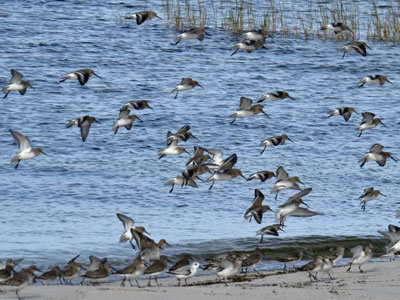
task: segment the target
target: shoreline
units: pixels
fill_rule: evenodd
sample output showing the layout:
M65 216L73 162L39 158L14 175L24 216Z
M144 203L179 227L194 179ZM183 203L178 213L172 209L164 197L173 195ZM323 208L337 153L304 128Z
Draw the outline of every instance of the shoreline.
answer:
M155 286L147 287L148 278L138 279L142 288L138 288L134 282L132 288L127 281L125 287L120 287L120 281L115 281L97 286L87 285L75 285L71 286L59 285L52 285L44 286L38 285L28 286L20 290L19 294L22 299L52 299L56 300L79 299L91 300L121 299L128 297L135 299L143 299L150 300L155 299L174 300L179 298L184 299L190 296L191 300L202 299L242 299L247 296L257 299L265 298L272 299L333 299L337 298L346 299L397 299L399 290L398 284L400 277L400 261L391 262L371 262L362 266L364 273L360 273L356 265L350 272L346 272L347 265L334 268L332 272L332 281L326 273L317 274L319 281L310 282L307 272L261 272L260 276L253 272L249 275L239 274L233 282L229 280L226 287L223 282L216 283L216 275L201 275L188 280L189 286L177 287L177 280L173 277L161 278L159 287ZM0 299L17 299L15 292L5 292L1 286Z

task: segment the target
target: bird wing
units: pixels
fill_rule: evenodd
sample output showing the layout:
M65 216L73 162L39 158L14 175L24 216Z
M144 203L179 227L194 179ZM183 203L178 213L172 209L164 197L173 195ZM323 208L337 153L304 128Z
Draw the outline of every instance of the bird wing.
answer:
M309 194L312 190L312 188L308 188L304 189L288 199L291 201L295 199L300 198L301 198Z
M86 139L88 135L91 124L89 120L88 119L84 119L80 124L80 128L82 140L85 142Z
M282 166L281 166L277 168L276 175L276 181L285 180L287 180L289 177L287 172L286 172Z
M395 243L400 240L400 232L391 232L377 231L381 234L387 238L393 243Z
M367 55L366 46L365 44L359 44L355 45L353 44L352 46L357 52L363 56L366 56Z
M189 269L190 271L190 262L188 258L183 258L178 261L169 269L169 273L178 274L182 274L179 272Z
M295 217L309 217L321 214L319 212L311 211L305 208L299 207L292 212L287 215L289 215Z
M250 98L245 97L241 97L240 99L240 103L239 110L247 110L251 109L252 105L252 101L253 102Z
M126 108L126 109L120 111L119 118L120 119L125 119L129 118L130 110Z
M361 196L359 197L360 199L373 192L374 188L375 187L368 187L370 188L366 188Z
M225 158L224 162L220 165L219 170L223 170L232 169L232 167L236 164L237 160L237 155L234 153L226 159Z
M375 114L373 113L367 112L363 112L362 114L363 118L361 124L372 124L373 120L373 119L375 116Z
M223 154L224 153L220 151L215 149L204 148L205 151L213 155L213 159L214 161L218 161L218 160L222 159Z
M359 257L363 251L363 246L359 245L360 246L357 246L353 248L349 251L351 251L352 254L353 252L353 259Z
M11 69L12 79L11 77L10 83L20 83L22 78L23 78L23 75L17 71L13 69Z
M134 220L131 218L125 215L118 213L117 212L117 216L122 223L123 223L125 231L129 231L133 226L134 228Z
M381 150L385 147L383 145L379 144L375 144L372 146L371 147L369 152L375 153L379 153L383 151Z
M17 142L19 147L19 150L20 152L24 150L29 149L31 148L31 144L29 138L18 132L14 130L10 129L9 130L10 132L14 138Z
M76 74L81 85L85 85L87 82L90 76L89 73L80 71L76 71L75 74Z
M400 233L400 227L390 224L389 226L388 224L388 228L390 232Z
M92 271L96 270L103 264L103 260L93 255L90 255L89 257L90 261L90 265L87 268L88 271Z
M264 195L259 189L255 189L255 197L252 203L252 206L261 206L264 199Z
M177 134L183 134L187 133L190 129L191 128L190 125L185 125L181 127L176 133Z
M181 81L181 83L179 84L184 85L190 85L192 82L192 78L182 78Z

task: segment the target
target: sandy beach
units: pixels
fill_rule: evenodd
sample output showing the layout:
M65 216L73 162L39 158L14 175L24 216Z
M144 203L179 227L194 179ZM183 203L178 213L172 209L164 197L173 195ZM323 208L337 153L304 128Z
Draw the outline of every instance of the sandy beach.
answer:
M360 273L355 265L351 272L346 272L347 266L338 267L333 270L333 280L329 279L328 275L323 273L318 274L319 281L310 283L307 272L292 272L288 273L278 272L263 272L259 275L252 273L245 281L246 275L239 275L234 282L228 282L228 287L221 283L215 283L215 276L198 276L189 280L189 286L177 287L177 281L172 277L159 279L160 287L130 287L128 282L126 287L120 287L120 280L98 286L80 285L71 286L57 285L44 286L38 285L26 287L19 292L22 299L55 299L59 300L84 299L90 300L121 299L144 299L148 300L157 299L189 299L193 300L200 299L244 299L249 296L253 299L367 299L398 299L400 274L399 272L400 262L373 262L363 266L364 273ZM17 299L15 292L4 292L0 292L0 299ZM147 284L147 279L141 279L140 284L144 286Z

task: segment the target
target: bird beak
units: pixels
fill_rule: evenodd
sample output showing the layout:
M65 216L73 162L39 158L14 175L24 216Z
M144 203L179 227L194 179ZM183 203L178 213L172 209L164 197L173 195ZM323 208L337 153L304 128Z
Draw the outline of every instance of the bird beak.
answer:
M292 140L288 137L287 139L293 143L294 143L293 140Z
M309 208L309 205L308 205L302 201L302 205L303 204Z
M199 87L203 89L204 89L203 86L202 87L199 83L198 85Z
M187 150L183 151L187 153L190 155L191 155Z
M287 232L285 230L281 228L280 230L284 232Z
M304 185L305 185L303 182L299 180L298 182Z
M245 176L241 175L241 177L245 179L247 182L247 178Z
M93 73L96 77L101 78L103 77L101 77L95 73Z
M157 15L156 16L156 17L162 20L164 20L162 18Z
M267 36L271 38L272 39L274 39L272 35L268 34Z
M386 195L381 193L379 194L386 197Z
M209 33L205 32L204 32L206 35L211 37L211 35Z
M385 81L389 82L387 83L394 84L388 80Z
M393 157L391 155L391 159L395 161L396 162L398 161Z
M358 112L354 110L354 113L359 114Z
M154 110L152 107L148 106L149 109Z
M197 139L198 139L196 136L192 135L192 138Z
M371 48L366 44L365 44L368 49L372 50L372 48Z
M136 118L140 121L144 121L138 117L138 116Z
M296 100L296 99L290 96L289 97L290 99L295 100Z
M46 155L47 156L49 155L47 154L46 153L42 151L42 154Z
M30 87L35 90L35 88L31 85ZM389 81L388 80L388 82L389 82Z
M101 124L98 120L95 120L95 122Z
M261 112L269 118L271 118L268 114L263 111Z
M380 122L384 127L388 127L381 121Z

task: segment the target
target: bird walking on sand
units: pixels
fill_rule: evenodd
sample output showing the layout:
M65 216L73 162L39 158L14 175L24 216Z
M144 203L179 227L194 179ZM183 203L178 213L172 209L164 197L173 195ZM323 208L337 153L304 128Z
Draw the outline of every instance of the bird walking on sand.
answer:
M348 269L347 270L348 273L351 269L352 265L357 264L359 265L359 269L361 273L365 272L361 269L361 265L364 264L369 261L372 257L372 245L369 245L365 247L361 246L357 246L351 249L351 253L353 253L352 261L351 261Z
M386 126L382 121L380 118L374 118L376 114L368 112L363 112L362 114L363 118L361 124L355 129L360 130L359 137L361 136L363 131L366 130L375 128L377 125L381 124L386 127Z
M367 56L367 52L366 48L372 49L364 42L362 41L353 41L344 45L339 48L340 51L344 51L343 52L342 60L345 56L346 52L355 51L357 51L360 55L365 56Z
M203 89L203 86L202 86L196 81L191 78L182 78L180 83L171 91L174 92L176 91L175 99L177 98L179 90L180 91L184 91L192 89L197 86L198 86Z
M302 259L304 252L303 248L296 251L297 252L287 254L285 257L278 258L277 260L284 263L284 268L283 270L285 271L287 267L287 264L290 264L294 266L296 264Z
M224 260L224 263L220 266L218 270L217 275L218 278L223 277L225 286L227 286L227 279L232 277L236 275L240 270L242 265L242 260L240 257L236 256L233 261L228 260Z
M228 117L233 118L234 118L231 124L233 124L238 117L247 117L254 116L260 113L262 113L268 117L270 117L265 113L263 107L264 109L263 105L258 104L256 105L252 105L253 101L250 99L245 97L241 97L240 100L240 105L238 110L233 114L232 114Z
M297 183L305 184L299 179L298 175L294 177L289 177L289 176L285 169L281 166L280 165L277 169L276 174L276 181L273 187L271 188L270 193L275 193L275 199L277 199L279 191L287 189L290 189L301 190Z
M12 278L9 279L0 283L2 292L7 291L15 291L16 295L19 300L23 300L22 299L19 295L19 291L23 288L28 285L32 285L33 284L36 277L35 273L33 272L38 271L40 271L36 266L32 265L30 267L14 273Z
M168 261L169 261L167 257L165 256L160 256L159 260L157 260L151 265L147 268L145 269L144 274L149 276L149 280L147 286L151 286L150 282L152 277L153 277L158 287L159 285L159 284L157 280L157 276L161 275L165 273L167 269Z
M175 275L178 281L178 286L180 286L180 281L184 278L185 282L188 286L187 279L193 277L197 272L200 266L199 262L194 262L190 263L190 259L191 259L190 255L186 254L183 258L178 261L169 269L168 273L171 274Z
M262 40L251 40L247 39L242 42L240 42L231 47L234 49L237 49L230 55L232 56L238 52L239 50L243 50L248 52L249 53L254 52L252 51L257 50L262 48L266 49L266 47L264 45L264 41Z
M328 114L328 118L333 116L334 115L342 115L346 122L347 121L349 120L353 112L357 113L353 107L339 107L341 108L336 108L329 111Z
M22 80L23 76L21 73L13 69L11 69L12 79L11 77L10 83L1 90L1 91L5 93L4 97L3 98L7 97L10 91L18 91L21 95L25 94L28 87L30 87L34 89L30 82Z
M245 268L245 273L247 274L249 268L253 268L254 272L255 272L258 274L260 273L256 270L256 266L262 259L262 253L261 249L257 247L249 256L242 261L242 263L241 268Z
M282 91L273 91L275 92L271 92L264 95L258 99L258 103L265 101L263 100L273 101L277 101L282 100L288 98L295 100L295 98L291 97L288 92Z
M334 23L329 23L325 25L321 26L320 30L327 31L325 30L333 31L336 35L343 32L343 31L347 30L351 32L354 36L354 32L345 24L341 22L332 22Z
M95 73L92 69L81 69L79 70L74 71L70 73L69 73L60 80L59 83L63 82L68 79L73 80L78 80L79 82L82 86L86 84L91 76L93 76L93 75L99 78L101 78L100 76Z
M384 147L383 145L379 144L376 144L372 145L368 153L363 156L358 162L361 163L360 168L362 168L367 161L375 161L381 166L385 166L387 158L391 158L393 160L397 162L397 160L391 156L390 152L386 152L382 151Z
M110 275L110 273L112 268L111 264L107 263L104 264L101 264L97 270L91 270L86 272L86 273L80 276L84 279L82 279L81 283L82 285L85 279L89 279L93 284L103 282L107 280Z
M306 264L299 268L300 271L308 271L310 280L311 282L313 277L316 281L318 281L317 274L319 272L321 272L324 264L323 258L321 256L317 256L314 260Z
M141 11L132 14L128 16L125 16L125 19L135 19L137 23L137 25L140 25L147 20L152 20L150 19L157 18L162 19L162 18L158 16L156 12L152 11Z
M130 115L130 111L129 109L125 109L125 110L120 111L119 117L115 123L113 125L112 129L114 130L114 134L116 134L118 131L119 127L120 127L124 126L127 130L131 130L134 120L138 119L138 120L142 121L138 116L134 114Z
M95 122L100 124L100 123L96 118L92 116L87 115L85 116L81 116L76 118L72 120L67 124L66 123L66 128L68 128L74 125L75 125L80 128L82 141L85 142L90 130L91 124Z
M145 261L140 258L140 256L138 256L133 262L126 267L116 271L111 274L116 275L123 277L123 279L120 286L124 287L127 278L131 286L133 286L132 281L131 283L131 278L135 278L136 283L139 288L140 288L139 281L138 283L137 278L143 275L145 270Z
M257 231L256 236L259 235L261 236L260 243L262 243L264 236L264 235L268 235L279 236L279 230L286 232L282 229L283 225L281 224L272 224L274 225L269 225L265 227L264 227Z
M204 28L192 28L192 29L184 31L179 35L176 37L175 44L176 46L181 40L196 39L197 39L201 41L203 40L205 35L210 36L210 34L206 32Z
M40 148L32 148L31 145L29 138L18 132L14 130L10 129L9 130L10 132L14 138L17 142L19 148L19 152L11 159L11 162L17 162L16 166L15 164L15 169L17 169L21 160L23 160L32 159L41 154L48 155Z
M264 201L264 196L262 192L260 190L256 189L255 190L255 196L253 201L251 205L246 211L244 215L245 220L249 219L249 223L253 217L259 225L262 221L263 212L264 213L268 211L272 211L272 209L267 205L262 205L263 199Z
M370 75L366 77L359 81L359 88L363 87L366 83L369 84L373 84L378 85L376 84L383 85L384 85L385 82L392 84L385 76L381 75Z
M260 146L264 146L264 149L259 153L262 154L263 154L267 147L277 146L280 145L284 145L287 139L293 143L293 139L292 141L286 134L281 134L283 135L270 137L264 140L260 143Z
M363 193L359 198L360 200L360 204L362 204L362 210L364 211L366 207L366 203L374 199L380 195L385 196L387 196L383 194L378 190L374 190L374 187L368 187L370 188L366 188Z
M46 281L46 283L50 283L56 280L59 275L61 274L61 270L58 266L54 266L52 269L46 272L45 272L36 278L38 280L42 282L42 284L43 286Z

